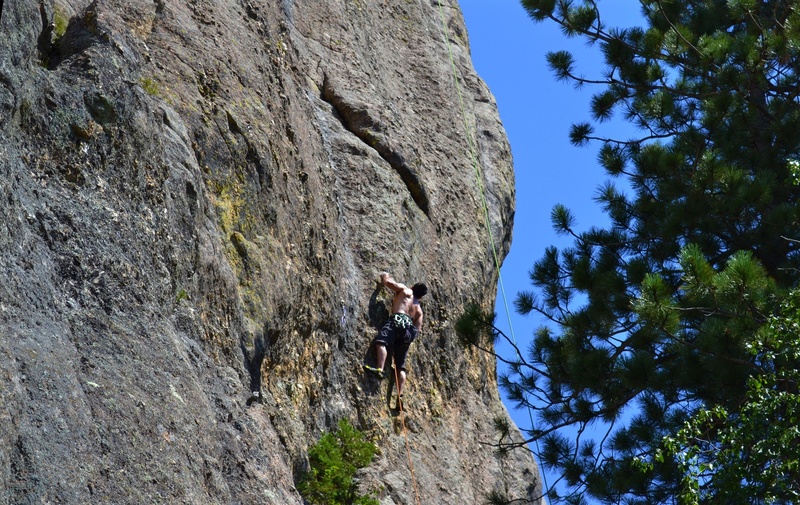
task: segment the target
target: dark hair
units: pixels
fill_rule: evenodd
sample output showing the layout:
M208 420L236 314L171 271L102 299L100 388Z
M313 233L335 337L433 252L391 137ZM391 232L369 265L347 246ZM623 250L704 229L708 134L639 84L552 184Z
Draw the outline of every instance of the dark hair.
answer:
M412 287L412 291L415 297L418 299L422 298L423 296L427 294L428 290L427 286L423 283L417 283Z

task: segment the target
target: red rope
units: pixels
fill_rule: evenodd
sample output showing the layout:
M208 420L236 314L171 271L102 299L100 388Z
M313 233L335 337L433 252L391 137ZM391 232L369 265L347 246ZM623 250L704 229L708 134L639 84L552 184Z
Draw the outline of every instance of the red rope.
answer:
M397 367L393 367L395 374L395 383L398 389L398 403L403 431L403 436L404 434L408 462L415 494L415 501L417 505L420 505L419 495L410 451L410 447L405 420L404 404L401 398L399 387L399 374Z

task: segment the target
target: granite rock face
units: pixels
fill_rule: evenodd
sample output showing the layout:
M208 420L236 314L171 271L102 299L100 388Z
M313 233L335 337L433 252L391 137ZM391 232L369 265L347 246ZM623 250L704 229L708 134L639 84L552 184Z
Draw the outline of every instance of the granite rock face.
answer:
M0 372L0 504L83 503L302 504L294 481L307 464L307 447L344 417L368 434L381 452L359 476L362 489L377 492L382 504L484 503L491 492L537 504L538 471L530 455L520 450L500 458L493 450L495 420L509 417L498 397L492 357L460 346L452 325L470 301L492 307L496 277L492 239L500 259L510 247L514 192L510 150L490 92L472 69L465 27L456 0L200 0L22 0L4 3L0 24ZM360 368L378 328L387 316L390 293L375 284L383 269L407 284L425 280L431 292L423 301L427 324L410 352L406 413L399 415L388 408L392 382L365 377Z

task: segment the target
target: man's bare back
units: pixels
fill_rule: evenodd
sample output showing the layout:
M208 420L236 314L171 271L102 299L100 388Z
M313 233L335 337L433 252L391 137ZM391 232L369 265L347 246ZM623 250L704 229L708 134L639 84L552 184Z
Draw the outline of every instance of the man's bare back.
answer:
M423 312L418 300L415 301L412 289L394 280L388 273L384 272L380 276L382 284L396 293L392 302L392 312L397 313L406 314L411 317L414 325L418 331L422 329Z

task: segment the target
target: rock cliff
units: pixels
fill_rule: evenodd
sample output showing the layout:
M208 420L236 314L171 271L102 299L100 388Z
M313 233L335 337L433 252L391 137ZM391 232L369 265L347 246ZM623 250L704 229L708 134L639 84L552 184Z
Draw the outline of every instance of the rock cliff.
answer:
M490 235L501 259L508 250L514 207L512 160L493 97L471 67L466 30L456 0L187 0L21 0L4 3L0 23L0 504L84 503L302 504L294 480L307 464L307 447L344 417L369 435L381 452L359 476L361 489L377 491L382 504L484 503L492 491L533 504L538 493L538 470L524 450L500 457L492 450L495 420L508 419L497 393L493 359L459 344L452 325L469 302L493 306L496 278ZM389 293L375 284L384 269L403 282L426 281L431 292L423 301L427 323L410 354L406 414L389 410L392 382L365 377L360 367L378 327L386 318ZM480 171L472 167L470 144L474 144Z

